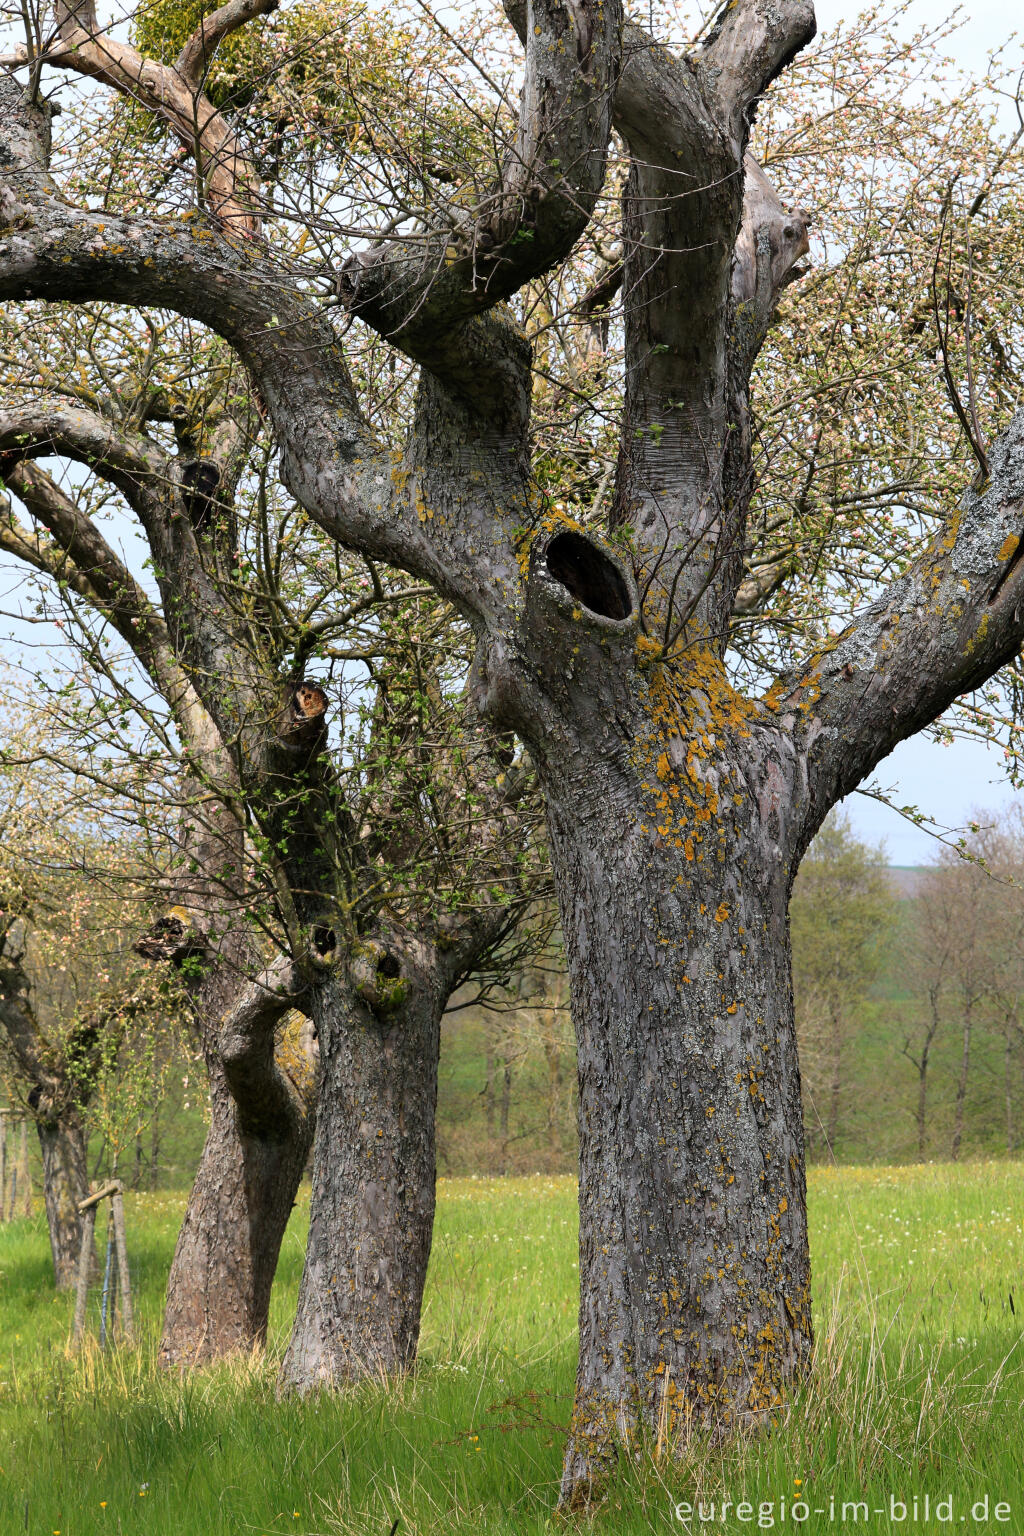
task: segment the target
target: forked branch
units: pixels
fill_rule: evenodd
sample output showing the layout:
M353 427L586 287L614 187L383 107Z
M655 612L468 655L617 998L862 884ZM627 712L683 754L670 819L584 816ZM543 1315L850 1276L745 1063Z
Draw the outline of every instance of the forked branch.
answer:
M101 81L112 89L154 112L172 131L195 160L210 208L228 233L254 237L260 232L259 198L256 174L240 147L236 133L203 92L204 77L217 46L228 35L255 17L275 11L280 0L233 0L205 19L186 43L174 67L144 57L132 45L114 39L100 27L93 0L58 0L56 7L56 35L41 54L31 57L24 46L0 61L11 68L30 63L35 70L42 63Z

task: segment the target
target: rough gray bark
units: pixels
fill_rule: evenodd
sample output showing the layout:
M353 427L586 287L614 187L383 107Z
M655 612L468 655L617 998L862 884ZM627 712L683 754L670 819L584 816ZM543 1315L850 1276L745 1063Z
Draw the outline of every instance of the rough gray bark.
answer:
M541 714L558 706L562 741L550 730L534 747L546 797L579 1052L581 1349L564 1489L568 1502L586 1498L614 1458L616 1441L662 1423L672 1435L704 1423L716 1433L764 1417L808 1363L811 1340L801 1121L786 910L792 870L796 761L766 706L751 706L731 692L718 657L693 655L691 677L670 672L655 654L637 670L635 617L611 619L584 610L576 626L577 676L591 680L603 665L605 692L595 711L571 674L534 703ZM585 600L536 571L549 612ZM741 845L743 865L721 855ZM583 759L584 782L566 770Z
M222 1064L215 1056L210 1063L210 1126L177 1241L169 1279L160 1350L161 1363L170 1366L193 1366L265 1344L270 1296L284 1232L292 1210L312 1138L313 1116L305 1117L300 1128L286 1125L265 1136L246 1134L240 1125L239 1109L226 1084Z
M307 1020L287 1009L298 988L281 966L276 990L270 978L245 985L240 998L237 973L225 964L212 967L197 988L194 1003L209 1076L210 1124L177 1242L168 1281L159 1359L165 1366L190 1367L265 1344L271 1289L282 1242L311 1146L317 1085L315 1048ZM283 1016L286 1029L274 1031Z
M334 972L316 989L314 1006L321 1051L323 1082L315 1142L310 1232L294 1328L281 1371L280 1388L305 1393L368 1375L377 1377L406 1370L415 1359L435 1203L435 1117L440 1019L450 991L428 947L391 938L387 946L366 946L373 975L354 987Z
M42 1158L44 1199L56 1285L59 1290L72 1289L75 1284L82 1241L83 1223L77 1204L89 1194L86 1138L81 1116L69 1108L56 1119L37 1118L36 1124Z

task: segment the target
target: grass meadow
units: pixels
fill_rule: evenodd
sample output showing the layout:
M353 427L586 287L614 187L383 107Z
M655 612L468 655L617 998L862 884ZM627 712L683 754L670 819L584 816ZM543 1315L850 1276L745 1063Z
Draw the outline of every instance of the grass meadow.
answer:
M128 1197L126 1217L141 1342L136 1349L70 1349L71 1300L54 1294L42 1215L0 1227L0 1533L4 1536L312 1536L536 1533L563 1528L552 1518L575 1365L575 1188L571 1178L443 1180L419 1366L412 1378L304 1403L274 1401L275 1368L286 1339L302 1260L305 1208L297 1209L286 1239L273 1304L271 1343L265 1356L181 1378L163 1376L154 1366L162 1292L185 1197L166 1193ZM816 1373L771 1434L717 1451L695 1442L674 1462L650 1447L627 1460L601 1508L572 1525L597 1532L825 1530L854 1523L880 1531L987 1527L1024 1533L1024 1166L990 1161L960 1166L812 1169L810 1203L817 1333ZM721 1500L752 1505L750 1518L721 1510ZM952 1499L950 1522L934 1516L943 1499ZM689 1521L677 1519L675 1505L694 1506ZM841 1509L864 1500L866 1512Z

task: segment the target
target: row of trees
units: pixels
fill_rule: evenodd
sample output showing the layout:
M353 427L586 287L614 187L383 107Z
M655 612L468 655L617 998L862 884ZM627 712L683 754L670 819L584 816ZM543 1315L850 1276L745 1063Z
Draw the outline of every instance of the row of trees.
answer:
M1024 976L1018 937L1024 916L1024 844L1019 808L997 817L980 814L960 847L943 846L936 860L920 871L903 871L900 889L879 852L858 841L844 819L829 819L803 863L792 901L794 972L807 1145L811 1154L825 1158L959 1157L966 1151L1017 1153L1024 1102L1024 1033L1021 1028Z
M43 678L62 764L131 806L164 908L134 950L176 970L210 1078L211 1127L174 1259L163 1345L167 1362L192 1361L262 1338L276 1253L316 1122L309 1249L281 1385L303 1391L411 1362L432 1223L438 1023L449 996L475 974L487 985L522 969L508 943L535 902L546 858L558 900L577 1040L580 1132L580 1363L562 1501L586 1501L625 1435L763 1420L810 1361L809 1267L787 904L796 867L828 811L901 739L976 690L955 719L1016 742L1014 713L985 688L1020 648L1021 425L1016 400L1019 157L966 92L928 103L905 88L925 46L872 21L799 61L815 32L808 0L732 0L679 56L612 4L508 3L506 44L467 29L373 27L311 0L274 14L274 0L232 0L215 11L147 5L122 41L86 2L33 11L0 85L0 291L7 308L0 462L11 500L0 543L34 572L78 640L74 675ZM766 171L815 208L820 270L795 297L811 216L784 207ZM116 518L129 513L146 546L146 573L119 549ZM100 80L54 113L45 92L71 77ZM497 82L518 36L517 92Z
M801 866L790 907L797 1030L807 1153L819 1161L900 1161L984 1154L1017 1155L1024 1104L1024 1036L1020 1020L1024 975L1017 934L1024 894L1024 849L1018 808L1000 816L979 813L961 848L942 844L937 858L923 869L890 870L883 852L858 840L846 816L832 815L818 833ZM471 1006L447 1018L438 1111L441 1164L449 1172L572 1172L575 1138L574 1050L564 974L556 960L532 972L505 1006L484 1012Z
M88 1143L100 1141L108 1170L116 1173L151 1122L177 1051L175 989L139 961L131 950L144 894L130 844L112 845L90 826L86 813L93 797L65 776L41 772L40 741L8 713L5 717L7 749L21 766L5 766L0 775L0 1072L8 1105L32 1119L38 1135L43 1189L57 1287L74 1283L83 1227L77 1206L89 1191Z
M947 848L928 869L890 872L881 851L860 843L843 817L830 817L806 855L791 903L796 1014L808 1156L822 1160L898 1160L1019 1151L1024 1098L1024 975L1016 937L1024 888L1024 847L1018 810L999 818L981 814L962 851ZM6 936L7 985L30 994L36 1049L27 1056L24 1041L0 1034L0 1075L8 1101L58 1132L51 1105L60 1105L60 1136L78 1149L71 1158L45 1158L50 1212L60 1212L83 1195L84 1140L92 1140L92 1177L118 1172L134 1185L166 1176L159 1137L171 1134L169 1154L180 1162L179 1140L203 1119L201 1071L180 990L132 959L145 894L120 882L117 906L96 886L97 850L83 843L68 866L66 830L60 864L45 850L55 816L44 798L46 820L16 829L7 806L5 865L35 870L35 890L61 869L56 905L41 904ZM564 965L557 950L518 974L482 1008L475 982L454 997L444 1018L437 1125L439 1165L448 1172L572 1172L576 1153L575 1057ZM131 1008L112 1008L101 984L110 980L111 952L134 972ZM110 1026L101 1049L86 1057L80 1047L84 1016L97 1014L96 996L105 995ZM53 1250L60 1284L74 1261L75 1226L63 1238L57 1222ZM39 1066L44 1057L51 1088L44 1097ZM73 1189L57 1188L69 1168L76 1170ZM85 931L81 913L88 907L94 923ZM63 810L71 795L67 783L60 786Z

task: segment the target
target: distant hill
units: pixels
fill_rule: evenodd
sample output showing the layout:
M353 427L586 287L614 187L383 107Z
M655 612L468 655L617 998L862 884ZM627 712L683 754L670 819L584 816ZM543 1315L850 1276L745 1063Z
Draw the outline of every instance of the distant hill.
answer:
M888 866L887 873L895 896L901 899L912 899L918 895L921 883L927 871L923 866Z

